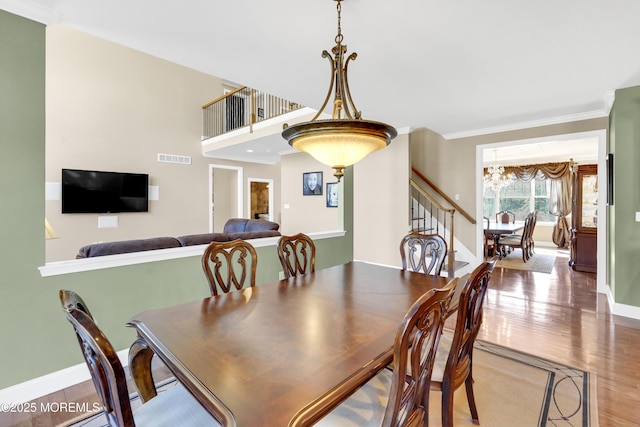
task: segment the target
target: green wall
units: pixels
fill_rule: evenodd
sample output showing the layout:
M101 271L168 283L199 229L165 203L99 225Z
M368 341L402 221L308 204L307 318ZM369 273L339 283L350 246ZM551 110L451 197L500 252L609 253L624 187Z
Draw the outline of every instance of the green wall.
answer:
M44 236L42 232L44 205L45 65L45 26L29 21L0 10L0 234L3 243L0 247L0 341L3 347L0 377L0 387L7 386L21 380L32 378L37 371L44 373L37 364L24 363L33 356L43 360L49 356L55 343L52 337L40 334L41 330L48 330L50 321L42 312L42 307L49 296L43 290L37 267L44 262Z
M640 86L618 90L615 94L615 100L610 117L610 151L614 156L614 205L609 207L609 245L610 249L609 264L609 282L616 303L640 307L640 293L638 289L640 285L640 223L635 221L635 213L640 211Z
M128 348L134 338L134 331L124 326L128 319L140 311L208 296L208 288L201 269L199 256L41 278L37 268L44 264L45 76L45 26L0 10L0 234L4 244L0 245L0 341L2 345L0 369L0 389L80 363L83 359L72 330L59 306L58 290L64 288L78 292L86 301L102 328L118 350ZM345 237L317 241L317 267L321 268L350 261L353 257L353 209L352 172L350 167L345 174L344 203ZM276 280L280 267L274 247L257 248L258 260L258 284Z

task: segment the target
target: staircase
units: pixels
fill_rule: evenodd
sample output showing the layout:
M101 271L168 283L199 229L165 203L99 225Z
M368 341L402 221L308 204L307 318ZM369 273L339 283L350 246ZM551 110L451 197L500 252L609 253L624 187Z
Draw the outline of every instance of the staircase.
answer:
M453 277L457 271L468 265L469 263L456 258L455 237L454 227L456 214L461 215L472 223L476 223L475 219L469 215L421 173L413 167L412 171L419 182L410 177L409 184L411 221L410 230L426 234L438 234L444 238L448 246L448 254L443 271L447 271L448 277ZM448 204L453 207L445 207L444 204Z

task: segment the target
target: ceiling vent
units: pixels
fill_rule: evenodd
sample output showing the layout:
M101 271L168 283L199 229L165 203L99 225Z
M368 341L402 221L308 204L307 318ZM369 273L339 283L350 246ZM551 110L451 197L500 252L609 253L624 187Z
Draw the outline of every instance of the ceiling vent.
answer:
M158 162L179 164L190 165L191 163L191 156L185 156L168 154L158 153L157 158Z

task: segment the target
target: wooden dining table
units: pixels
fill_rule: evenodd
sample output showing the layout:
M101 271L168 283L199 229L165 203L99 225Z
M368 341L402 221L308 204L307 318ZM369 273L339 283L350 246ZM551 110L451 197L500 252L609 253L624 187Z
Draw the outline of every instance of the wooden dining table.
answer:
M494 222L490 222L488 226L485 222L484 230L487 234L493 238L497 254L500 258L503 255L500 250L497 250L499 247L499 241L502 236L516 233L524 228L524 224L506 223Z
M362 262L351 262L304 275L183 304L143 312L134 316L127 324L136 329L139 337L167 366L175 376L210 413L226 426L288 426L312 425L392 360L395 334L404 316L416 299L431 289L443 287L448 281L446 277L428 275Z

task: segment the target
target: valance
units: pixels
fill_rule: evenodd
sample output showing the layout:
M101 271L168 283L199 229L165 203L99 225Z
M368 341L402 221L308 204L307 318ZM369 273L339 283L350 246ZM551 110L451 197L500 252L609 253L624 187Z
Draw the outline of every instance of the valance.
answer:
M566 175L570 175L572 162L561 162L559 163L550 163L530 165L510 166L505 166L505 175L512 173L520 180L528 182L535 178L538 173L540 173L549 179L560 179Z

